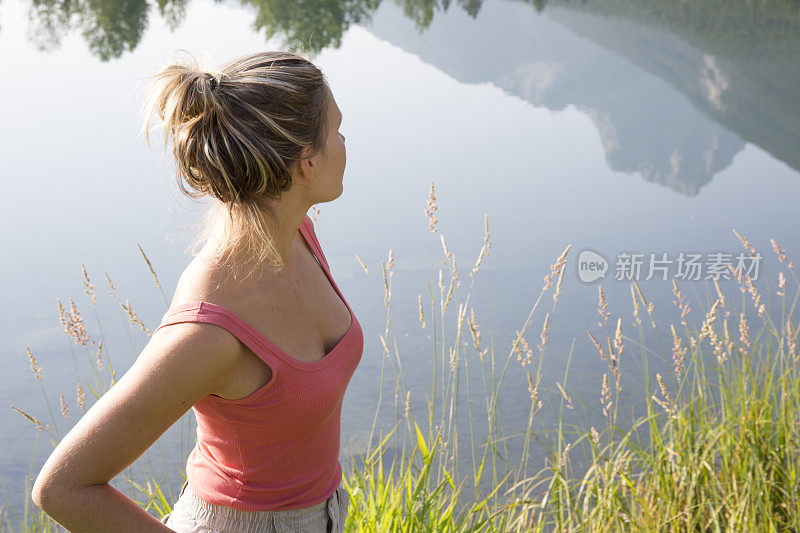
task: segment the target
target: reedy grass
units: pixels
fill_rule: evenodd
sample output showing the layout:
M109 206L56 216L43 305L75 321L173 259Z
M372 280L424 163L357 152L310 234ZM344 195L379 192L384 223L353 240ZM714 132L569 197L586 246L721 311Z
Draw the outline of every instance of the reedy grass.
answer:
M464 291L455 257L440 234L444 268L435 266L434 242L438 227L436 199L432 182L426 211L431 235L431 267L426 296L418 295L421 351L413 360L401 355L392 323L393 253L381 266L386 319L383 333L379 393L365 452L355 450L343 481L352 498L346 530L371 532L396 531L800 531L799 473L800 455L800 376L796 312L800 283L784 249L770 241L783 270L773 288L780 300L768 306L750 278L738 276L741 300L737 306L715 281L698 326L690 325L692 307L675 282L672 287L680 322L663 331L654 308L635 279L631 284L633 320L611 315L601 285L598 289L598 331L576 336L597 352L608 368L600 380L598 407L587 406L581 397L572 398L568 376L576 339L566 354L555 353L566 361L563 377L547 390L542 388L550 325L554 321L570 246L556 259L507 353L496 350L490 292L489 343L483 337L470 299L478 275L491 261L488 219L484 219L483 247L469 272L469 285ZM130 467L125 477L131 498L159 517L171 511L172 495L161 490L170 480L158 445L163 472L157 475L147 453L135 463L145 483L134 482ZM61 320L69 337L85 349L96 381L87 385L97 399L116 381L106 350L107 385L91 357L94 346L72 301L68 314L59 302ZM20 523L13 527L6 510L0 509L0 531L57 531L62 529L29 501L33 459ZM504 425L499 402L510 391L509 379L528 386L528 417ZM388 430L379 430L388 360L394 384L394 422ZM417 410L414 383L407 383L403 362L425 367L424 410ZM149 331L105 276L131 330L149 335ZM629 361L641 364L642 389L623 389L622 373ZM15 407L56 444L60 440L55 417L42 384L53 428ZM538 315L539 343L532 349L525 337ZM84 287L92 301L102 337L93 288L84 267ZM544 418L545 405L558 411L555 425ZM32 371L41 385L41 369L29 350ZM533 472L530 457L544 457L545 467ZM139 247L159 290L167 302L152 265ZM642 414L626 419L622 407L638 408ZM553 301L544 313L544 295L552 289ZM757 251L743 236L736 234L749 252ZM98 366L106 343L101 339L97 355ZM367 264L355 257L369 277ZM184 461L182 425L180 457ZM797 291L788 297L787 283ZM491 288L491 267L485 271Z

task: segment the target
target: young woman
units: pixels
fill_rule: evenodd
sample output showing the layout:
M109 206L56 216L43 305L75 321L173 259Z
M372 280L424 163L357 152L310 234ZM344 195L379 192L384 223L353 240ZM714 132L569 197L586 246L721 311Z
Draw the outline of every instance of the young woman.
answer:
M170 308L131 368L78 422L49 457L35 483L32 495L35 503L71 532L310 532L343 531L349 501L339 464L340 412L344 392L362 356L363 338L359 323L333 279L307 211L316 203L332 201L341 195L346 156L344 135L338 132L343 116L320 69L299 55L282 52L262 52L232 60L215 72L204 72L196 64L170 63L154 76L147 93L143 131L148 133L153 110L163 120L165 147L171 139L180 188L192 197L211 196L211 204L196 245L205 244L180 277ZM197 419L197 443L186 461L187 480L171 513L160 522L108 483L146 451L191 406Z

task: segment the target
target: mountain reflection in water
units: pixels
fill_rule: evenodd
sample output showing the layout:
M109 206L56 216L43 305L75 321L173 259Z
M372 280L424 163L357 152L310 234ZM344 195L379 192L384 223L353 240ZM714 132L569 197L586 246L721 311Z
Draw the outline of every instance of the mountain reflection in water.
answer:
M397 2L389 12L400 13L404 21L388 16L373 20L382 3L378 0L297 2L269 0L246 0L238 5L254 13L253 30L282 38L285 48L313 56L327 47L340 47L342 36L351 24L359 24L464 82L490 82L536 106L559 110L571 104L585 112L597 127L610 169L633 173L685 195L696 195L749 141L797 170L800 165L800 4L787 0L757 3L719 0L679 2L626 0L507 2L494 1L434 2L428 0ZM134 50L142 39L154 6L170 30L179 27L186 16L187 0L157 0L153 6L145 0L31 0L28 37L41 50L57 49L66 35L78 31L95 57L108 62Z

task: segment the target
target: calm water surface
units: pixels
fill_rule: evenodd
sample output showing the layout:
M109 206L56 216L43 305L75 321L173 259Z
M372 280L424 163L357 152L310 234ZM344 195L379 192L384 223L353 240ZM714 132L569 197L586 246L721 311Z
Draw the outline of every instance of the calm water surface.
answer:
M800 195L800 15L796 3L777 1L756 7L742 2L531 2L414 3L405 9L392 2L323 3L301 14L294 2L121 1L77 2L5 0L0 4L0 99L4 104L0 140L1 210L5 259L1 272L2 318L0 478L14 517L21 512L26 474L38 471L52 446L11 404L52 425L47 405L29 367L26 346L36 355L61 437L79 417L74 385L80 375L91 406L91 370L83 349L65 338L55 302L74 298L94 339L101 335L89 297L83 293L81 263L95 285L106 349L119 378L148 341L145 333L127 328L127 318L108 290L104 272L151 330L159 323L180 273L188 262L189 234L203 207L181 196L156 142L151 149L138 134L142 83L173 50L207 51L214 64L251 51L295 47L313 59L328 76L342 112L349 153L342 197L319 207L316 226L335 278L366 332L364 357L344 400L342 441L364 445L377 401L385 319L381 265L391 249L396 262L392 282L393 330L412 392L412 412L423 419L424 362L431 352L430 325L421 333L417 316L417 295L427 296L426 276L435 290L442 258L439 236L430 234L424 210L431 180L435 180L441 232L455 255L462 280L455 297L463 302L469 282L468 272L482 245L484 214L488 215L493 245L470 298L487 344L491 309L497 359L504 359L552 264L567 244L572 244L563 292L554 314L543 369L542 394L551 399L570 361L566 387L575 402L596 415L603 364L585 333L597 328L597 286L603 285L614 324L621 315L626 334L636 336L630 325L630 283L614 277L617 254L738 254L743 250L732 228L746 235L765 256L758 278L771 302L778 269L768 239L772 238L800 258L798 202ZM529 403L526 379L514 360L501 406L508 426L520 431ZM176 423L149 452L156 472L162 472L160 448L177 498L180 430ZM669 280L641 280L663 327L676 320ZM591 249L610 263L604 279L582 283L576 267L579 251ZM679 281L698 309L711 302L706 281ZM636 380L644 361L630 348L621 361L625 378ZM548 296L525 337L534 348L551 301ZM156 288L136 245L145 248L165 291ZM387 386L385 426L394 419L393 386ZM57 406L63 393L72 414L64 421ZM462 354L476 370L478 356L467 347ZM448 332L455 322L456 303L449 311ZM734 284L723 280L722 287L739 297ZM354 254L365 262L371 275L364 273Z

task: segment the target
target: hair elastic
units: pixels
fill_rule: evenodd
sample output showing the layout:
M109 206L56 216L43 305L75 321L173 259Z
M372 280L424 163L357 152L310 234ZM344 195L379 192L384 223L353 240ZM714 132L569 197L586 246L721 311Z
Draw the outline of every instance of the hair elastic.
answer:
M216 76L210 73L205 73L205 77L206 77L210 84L211 91L214 91L218 85L218 80Z

